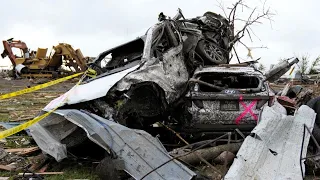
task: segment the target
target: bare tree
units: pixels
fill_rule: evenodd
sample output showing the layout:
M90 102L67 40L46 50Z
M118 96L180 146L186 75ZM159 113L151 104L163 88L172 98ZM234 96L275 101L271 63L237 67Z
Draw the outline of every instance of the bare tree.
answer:
M266 67L261 63L259 63L258 70L261 71L265 71Z
M243 3L243 0L238 0L238 1L234 6L231 11L229 15L229 18L230 24L234 26L235 25L235 21L239 20L240 21L244 21L245 23L245 25L235 34L234 39L231 43L232 43L234 44L242 39L246 33L247 33L252 42L251 34L250 33L254 34L253 30L249 27L252 25L256 23L257 23L261 24L260 19L267 19L271 21L272 21L271 16L275 15L272 12L271 14L270 8L266 9L265 8L265 2L267 1L264 2L262 11L261 13L257 13L255 17L254 16L255 12L257 11L257 7L253 8L253 9L247 20L239 19L240 18L235 18L236 10L239 5L248 9L252 9L251 8Z
M271 12L270 8L266 8L266 1L264 1L262 7L262 11L258 11L258 7L253 8L246 4L244 0L238 0L232 5L233 6L226 9L230 10L228 14L227 12L222 3L223 2L218 2L219 4L218 6L222 9L225 15L228 19L228 20L233 33L234 32L234 28L237 21L243 22L245 23L241 29L236 32L233 39L230 39L230 45L235 53L238 60L240 62L239 58L236 51L234 47L235 44L239 42L241 44L248 50L248 57L252 57L251 52L252 48L249 47L244 44L241 40L246 34L248 35L251 41L252 42L253 42L251 34L258 38L256 34L254 32L251 27L254 24L262 24L261 19L266 19L270 21L271 24L272 20L272 16L276 14ZM238 17L237 16L238 8L244 9L252 11L247 19L242 19ZM261 48L267 48L265 47L260 47ZM255 48L259 48L259 47L255 47Z
M312 61L311 60L311 64L309 66L310 60L310 59L309 55L302 55L300 58L299 65L298 63L299 70L302 75L314 74L318 73L316 69L316 65L317 67L320 63L320 56L319 56Z
M307 74L307 70L309 61L309 56L307 55L303 55L300 59L298 66L299 66L300 73L303 75Z
M320 56L319 56L313 61L312 61L309 72L309 74L317 74L318 73L316 69L315 70L316 66L318 66L320 62Z

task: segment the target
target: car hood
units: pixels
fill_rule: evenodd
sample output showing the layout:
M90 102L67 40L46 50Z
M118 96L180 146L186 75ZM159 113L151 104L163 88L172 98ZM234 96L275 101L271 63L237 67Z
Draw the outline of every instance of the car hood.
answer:
M135 70L139 67L139 65L135 65L135 66L125 70L112 74L102 77L96 79L87 83L78 85L73 87L69 91L57 98L51 101L43 110L48 111L67 104L74 104L82 102L88 101L99 98L105 96L112 87L120 80L129 73Z

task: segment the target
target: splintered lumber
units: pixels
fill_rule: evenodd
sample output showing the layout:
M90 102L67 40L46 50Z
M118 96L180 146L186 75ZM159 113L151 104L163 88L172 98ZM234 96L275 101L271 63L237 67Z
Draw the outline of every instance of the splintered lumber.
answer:
M10 153L14 153L18 155L27 155L36 151L39 150L39 147L32 147L28 148L19 148L9 149L5 149L6 152Z
M239 149L241 145L241 143L232 143L230 144L221 145L217 146L203 149L196 150L195 153L193 153L191 153L185 156L180 157L177 159L190 164L192 164L199 163L200 161L197 155L195 154L196 153L200 155L202 157L207 160L211 160L219 156L222 152L227 151L234 153L236 153ZM174 154L170 153L170 155L174 157L180 155L187 152L180 151L178 154Z

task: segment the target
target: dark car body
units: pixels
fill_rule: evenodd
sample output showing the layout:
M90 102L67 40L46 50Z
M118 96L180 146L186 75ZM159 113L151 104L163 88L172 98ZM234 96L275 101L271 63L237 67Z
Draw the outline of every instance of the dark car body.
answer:
M244 129L244 130L252 128L256 125L263 106L268 105L270 106L273 102L274 93L269 87L268 83L264 81L264 77L261 72L257 71L252 67L222 67L217 66L213 67L206 67L197 69L192 77L189 91L186 95L187 112L191 114L192 118L184 126L195 129L199 128L208 129L218 129L219 131L228 130L234 128Z

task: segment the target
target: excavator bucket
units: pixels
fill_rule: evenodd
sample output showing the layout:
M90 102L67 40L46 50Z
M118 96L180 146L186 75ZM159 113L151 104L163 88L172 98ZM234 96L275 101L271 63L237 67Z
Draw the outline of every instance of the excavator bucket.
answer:
M39 59L43 59L47 57L46 56L48 48L38 48L35 58Z

